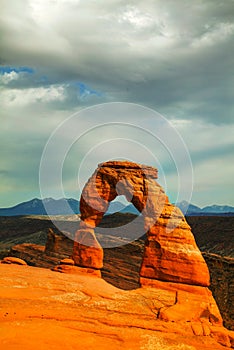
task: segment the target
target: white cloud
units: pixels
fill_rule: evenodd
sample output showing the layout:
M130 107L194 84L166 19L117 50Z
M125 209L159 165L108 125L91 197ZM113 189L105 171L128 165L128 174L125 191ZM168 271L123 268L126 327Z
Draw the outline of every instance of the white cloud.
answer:
M5 84L3 85L7 85L10 82L16 80L20 79L19 78L19 73L14 72L16 71L12 71L8 73L7 72L1 75L0 76L0 83Z
M144 29L150 27L151 27L154 22L153 17L148 13L147 12L143 13L138 9L134 7L128 7L130 8L126 9L120 17L119 19L119 23L122 24L125 22L128 23L137 29Z
M6 89L0 92L0 100L4 107L18 107L27 105L31 105L35 103L42 103L44 104L57 101L64 101L66 97L64 92L65 92L64 86L52 86L48 87L31 88L25 89Z

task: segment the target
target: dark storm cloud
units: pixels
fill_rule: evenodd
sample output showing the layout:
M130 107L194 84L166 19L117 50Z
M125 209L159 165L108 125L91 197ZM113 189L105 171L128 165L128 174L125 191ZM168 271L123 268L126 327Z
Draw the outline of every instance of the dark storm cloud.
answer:
M61 84L68 82L80 81L105 94L107 100L122 100L145 104L163 112L173 108L179 112L183 110L184 118L206 119L215 123L230 123L233 119L233 77L230 73L233 69L234 47L233 43L234 29L234 3L230 0L224 2L216 1L195 2L177 1L128 1L130 2L118 1L107 2L103 0L97 3L84 1L47 1L27 1L7 1L1 15L1 29L4 34L1 49L3 59L12 64L20 64L37 68L39 74L44 75L54 84ZM74 91L74 85L67 84L71 95ZM68 107L72 99L64 101Z

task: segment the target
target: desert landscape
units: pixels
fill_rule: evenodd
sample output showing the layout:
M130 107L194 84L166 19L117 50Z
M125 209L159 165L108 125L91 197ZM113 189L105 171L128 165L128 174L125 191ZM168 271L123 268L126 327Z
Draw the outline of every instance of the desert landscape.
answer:
M221 350L234 348L234 175L233 171L234 129L234 79L234 0L143 0L2 0L0 15L0 228L0 349L9 350Z
M1 257L8 255L23 259L30 266L21 266L13 264L0 264L1 274L1 343L10 349L18 349L20 344L24 349L36 348L35 342L40 343L39 348L62 349L65 345L69 347L89 349L104 348L110 346L117 349L124 347L130 349L154 349L160 346L166 349L221 349L231 345L224 334L215 338L196 336L190 331L186 331L183 325L161 321L156 324L147 313L149 309L147 303L155 305L156 300L164 301L165 295L155 298L156 291L150 291L148 302L145 295L139 294L139 272L144 246L144 238L129 244L117 248L104 249L104 265L101 271L102 278L80 271L69 274L61 274L50 270L59 265L63 259L70 258L72 254L73 242L56 230L52 222L48 218L25 217L9 218L3 217L1 221L1 240L7 248ZM214 253L207 253L203 253L211 274L211 289L218 305L225 325L229 330L233 329L233 277L234 259L230 257L226 258ZM102 226L109 227L124 224L130 220L131 214L115 214L103 218ZM210 249L213 236L216 227L216 217L209 217L210 228L214 229L210 237L202 235L202 247L206 240ZM206 217L193 218L194 222L199 221L198 226L202 227L202 219L206 221ZM226 221L227 233L233 221L231 217ZM218 230L214 246L222 242ZM13 245L9 242L9 227L12 233ZM214 339L222 339L223 346L219 345ZM121 306L111 306L116 299ZM78 226L79 222L73 220L74 229ZM8 227L8 235L4 235L4 228ZM142 311L136 310L143 302ZM93 300L87 305L82 303L88 300ZM127 298L127 313L124 305ZM101 306L101 310L97 308L98 302ZM22 229L23 235L19 234Z
M111 229L133 223L132 230L136 224L136 215L129 213L116 213L104 216L102 212L92 208L81 198L81 215L68 216L54 216L53 221L45 216L1 217L1 253L2 263L0 267L2 271L1 283L2 317L3 326L2 341L10 350L20 345L27 349L40 338L40 346L62 348L66 337L69 348L83 346L88 349L109 347L111 342L113 348L152 349L162 346L166 349L203 349L233 347L233 296L233 285L234 261L230 243L230 237L233 227L234 217L194 216L187 218L197 243L202 251L201 259L196 257L188 276L180 267L181 262L186 270L190 267L184 255L175 273L176 258L171 266L169 255L165 260L168 272L162 271L159 276L160 264L157 268L157 277L147 272L150 264L158 263L161 259L152 260L152 256L158 253L158 245L153 245L150 251L149 233L127 244L119 243L124 238L98 233L99 228ZM103 179L103 172L114 188L114 177L117 183L120 175L124 172L124 178L128 177L128 185L132 176L135 190L135 195L140 192L135 189L142 181L146 184L133 163L108 162L100 166L94 179L97 188L105 197L110 192L98 184L98 178ZM94 232L84 228L85 218L97 220L96 235L100 241L116 241L116 246L106 248L74 242L74 237L81 232ZM166 208L175 208L167 203L157 221L152 235L159 238L160 220L169 220L173 212L168 216ZM177 231L186 236L187 224L178 229L178 223L166 240L174 238ZM146 214L141 216L136 228L145 223L149 199L147 197ZM66 228L65 232L57 230L56 219L60 226ZM23 334L29 326L30 335L26 340ZM13 334L16 330L16 324L18 332L16 345ZM199 275L196 275L196 264L200 264ZM146 194L154 201L154 192ZM209 276L206 283L207 273L212 277L209 290ZM52 335L48 341L47 327ZM127 195L128 188L125 184L123 191ZM84 192L89 191L91 180ZM184 220L180 210L177 215ZM59 335L61 331L64 335L63 341ZM171 252L175 245L172 240ZM129 234L125 228L125 237ZM96 216L89 215L94 211ZM90 192L88 198L93 198ZM206 263L210 271L206 270ZM99 325L98 331L94 330ZM113 169L111 175L109 169Z

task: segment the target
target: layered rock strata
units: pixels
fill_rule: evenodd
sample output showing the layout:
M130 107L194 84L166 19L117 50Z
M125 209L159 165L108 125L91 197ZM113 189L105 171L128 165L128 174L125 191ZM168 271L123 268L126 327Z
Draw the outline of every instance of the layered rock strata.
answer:
M206 264L196 244L190 228L180 210L168 202L168 198L160 185L155 181L158 173L156 168L125 161L111 161L100 164L85 186L82 193L80 204L81 218L82 222L80 227L76 234L73 252L73 258L76 265L85 267L98 268L102 268L103 251L95 236L94 229L100 222L104 214L107 210L110 202L115 199L118 195L124 195L128 201L132 203L142 214L144 218L144 229L147 234L147 238L145 246L140 274L141 278L141 284L145 285L145 279L154 279L171 282L183 283L192 285L205 286L209 286L209 272Z

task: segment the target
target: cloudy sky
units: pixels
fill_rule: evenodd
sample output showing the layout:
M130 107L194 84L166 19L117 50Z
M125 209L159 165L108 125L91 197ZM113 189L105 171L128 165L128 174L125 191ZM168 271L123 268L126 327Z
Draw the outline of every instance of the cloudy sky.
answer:
M143 1L103 0L3 0L1 5L0 22L1 37L0 46L0 90L1 120L0 207L7 207L32 198L41 196L39 182L40 164L43 150L49 138L72 115L86 108L105 103L120 102L141 105L156 111L170 122L171 127L181 134L190 155L194 174L192 202L201 207L212 203L234 205L234 10L234 0L200 0L191 1L181 0L147 0ZM131 120L131 128L118 129L113 123L118 119L115 112L109 114L108 126L73 142L64 160L63 183L65 196L78 198L77 175L80 166L84 163L81 183L92 173L97 163L112 158L125 158L153 165L161 169L161 182L166 185L171 201L175 201L177 189L176 172L177 164L170 164L167 148L152 143L143 130L133 128L140 117L142 129L145 122L147 130L152 129L157 138L160 134L160 128L153 118L147 118L147 113L138 114L136 109L135 117L126 114L126 120ZM90 127L104 122L92 107ZM48 184L48 195L55 196L59 194L51 180ZM84 113L76 124L77 132L84 127L86 117ZM65 132L60 134L64 142L72 142ZM51 166L49 171L52 175L56 169ZM125 141L120 141L120 134ZM154 158L148 155L154 153Z

